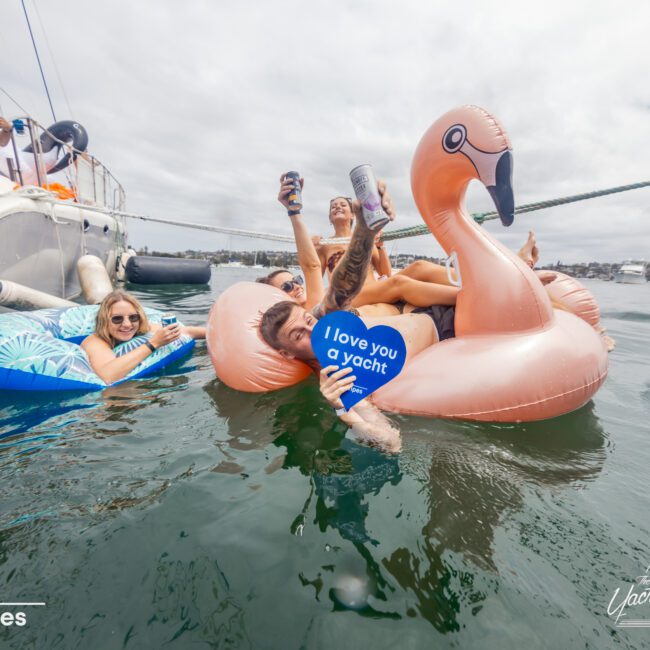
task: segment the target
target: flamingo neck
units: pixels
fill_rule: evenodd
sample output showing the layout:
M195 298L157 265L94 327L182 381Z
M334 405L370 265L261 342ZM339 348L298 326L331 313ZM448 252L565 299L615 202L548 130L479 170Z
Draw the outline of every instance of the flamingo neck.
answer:
M548 296L530 268L512 252L495 239L482 227L475 223L466 210L465 199L469 179L455 186L445 185L430 202L426 221L430 229L449 256L453 251L457 253L462 286L458 299L457 320L456 329L458 334L470 334L522 331L549 326L554 316Z

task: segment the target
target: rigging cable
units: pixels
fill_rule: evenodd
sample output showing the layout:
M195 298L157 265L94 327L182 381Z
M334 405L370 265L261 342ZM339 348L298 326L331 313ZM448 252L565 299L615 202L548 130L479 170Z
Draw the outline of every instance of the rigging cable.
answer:
M30 113L19 104L4 88L0 87L0 91L4 93L9 99L11 101L22 111L25 116L29 115Z
M32 3L35 10L50 56L53 65L60 85L63 96L69 112L70 118L74 120L74 114L71 107L60 72L47 36L47 32L44 27L36 1L37 0L32 0Z
M53 116L54 122L57 122L52 102L39 55L33 34L31 26L25 4L24 0L20 0L22 5L26 19L30 35L36 56L41 75L50 107Z
M105 207L84 205L82 209L98 212L107 213L113 216L140 220L230 235L290 243L295 243L294 236L232 228L200 223L196 223L166 219L121 211ZM517 206L515 210L516 215L567 204L632 190L650 187L650 181L642 181L637 183L584 193ZM431 233L426 225L419 225L383 233L382 240L387 241L422 235ZM70 202L54 200L51 193L40 188L26 187L15 191L36 200L47 200L53 203L58 203L70 205ZM497 218L496 213L491 212L469 214L480 225L486 220ZM346 243L351 238L321 238L321 244L338 243Z

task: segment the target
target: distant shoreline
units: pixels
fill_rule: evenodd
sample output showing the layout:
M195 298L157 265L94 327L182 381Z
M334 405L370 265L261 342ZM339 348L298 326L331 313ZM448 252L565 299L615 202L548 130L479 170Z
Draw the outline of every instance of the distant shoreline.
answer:
M231 251L227 250L207 251L187 250L174 253L155 251L145 247L137 251L137 255L146 255L176 258L199 259L207 260L216 266L237 263L243 267L286 268L299 266L297 257L297 253L284 251ZM537 270L548 270L560 272L576 278L582 278L608 280L613 280L615 274L624 263L595 262L571 264L564 264L560 260L556 263L539 266ZM431 257L423 255L398 254L389 256L394 269L402 269L417 260L426 260L438 264L445 264L445 258ZM646 279L650 281L650 264L646 272Z

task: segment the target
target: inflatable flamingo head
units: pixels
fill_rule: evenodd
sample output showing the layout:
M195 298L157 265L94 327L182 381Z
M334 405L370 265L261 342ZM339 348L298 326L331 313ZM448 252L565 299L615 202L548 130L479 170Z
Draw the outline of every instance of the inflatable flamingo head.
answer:
M421 139L415 153L411 170L411 181L414 198L422 215L430 215L446 208L452 208L461 204L468 182L473 179L480 180L490 192L503 225L510 226L514 217L514 200L512 188L512 158L510 141L505 131L496 118L482 108L475 106L464 106L450 111L434 122Z

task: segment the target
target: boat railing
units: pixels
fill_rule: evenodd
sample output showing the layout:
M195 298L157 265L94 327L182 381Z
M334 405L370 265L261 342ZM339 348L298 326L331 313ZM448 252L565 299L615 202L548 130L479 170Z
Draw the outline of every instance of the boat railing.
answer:
M103 207L110 210L123 211L125 207L125 193L123 188L107 167L96 158L88 153L76 149L71 145L59 139L35 120L29 117L18 118L23 122L33 152L20 151L13 129L11 137L14 154L13 167L9 169L12 180L20 186L33 185L33 182L28 182L26 171L21 165L21 160L33 163L31 174L39 186L56 191L57 184L70 191L70 197L82 204ZM61 146L63 150L73 158L73 162L57 173L48 175L41 147L41 136L45 133Z

